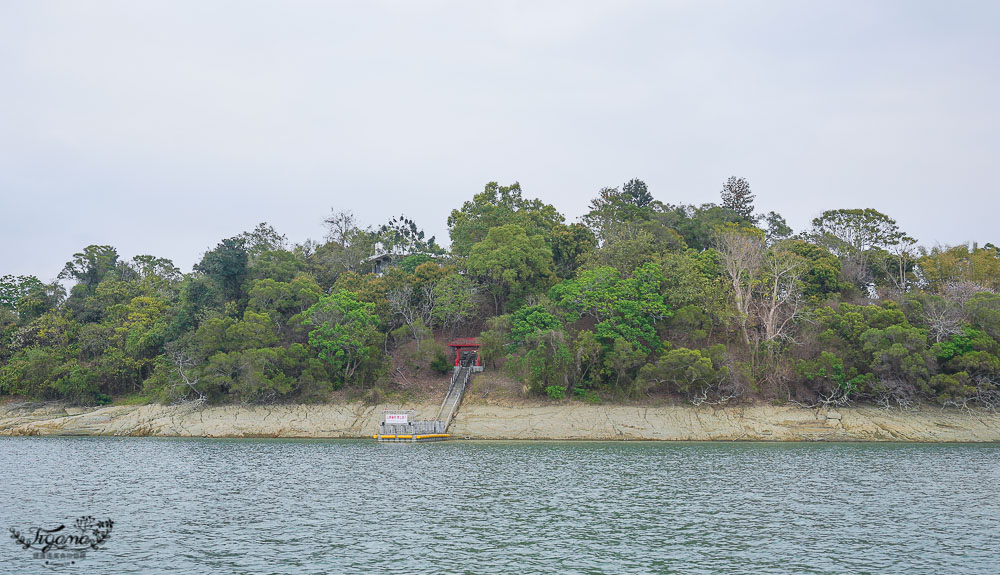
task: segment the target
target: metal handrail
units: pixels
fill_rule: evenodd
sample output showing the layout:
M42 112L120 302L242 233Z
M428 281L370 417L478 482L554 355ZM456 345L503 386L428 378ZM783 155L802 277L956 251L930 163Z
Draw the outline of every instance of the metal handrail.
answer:
M470 367L464 367L461 369L465 372L460 385L455 388L450 389L441 408L438 419L444 422L445 430L449 427L463 396L472 372ZM442 412L449 401L453 402L446 417L441 419ZM456 374L456 381L459 376Z
M440 407L436 418L440 421L446 405L450 397L460 373L461 373L461 369L457 369L459 370L455 370L451 379L449 387L444 398Z

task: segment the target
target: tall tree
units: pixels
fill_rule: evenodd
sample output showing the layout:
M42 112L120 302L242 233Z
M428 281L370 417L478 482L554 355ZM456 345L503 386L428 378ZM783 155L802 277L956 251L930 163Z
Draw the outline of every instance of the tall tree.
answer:
M649 192L645 182L637 178L634 178L623 185L623 193L629 203L641 209L651 206L654 200L652 196Z
M583 222L589 227L602 245L622 236L629 236L639 222L649 220L655 212L658 205L649 192L646 184L642 180L632 179L620 188L605 187L600 190L598 196L590 201L590 210L583 218Z
M432 314L434 320L442 327L450 330L452 336L454 336L456 328L471 316L476 307L476 299L475 284L467 277L458 273L454 273L445 277L434 285L433 290L435 304Z
M572 276L583 261L585 257L593 251L596 245L596 239L588 227L580 223L575 223L570 225L559 224L552 230L551 241L555 271L558 277L565 279Z
M784 240L790 237L793 231L788 225L783 216L776 212L771 211L764 217L767 227L765 231L767 243L771 245L779 241Z
M751 193L751 189L748 181L744 178L738 178L732 175L725 183L721 192L722 206L749 220L754 221L754 207L753 203L755 196Z
M717 230L715 238L716 248L722 257L725 272L732 290L733 302L737 311L740 328L745 343L750 344L748 325L751 303L751 294L754 286L759 279L762 264L766 253L763 234L759 229L738 226L734 224L727 224Z
M550 296L561 308L582 316L589 316L596 321L596 332L599 338L610 347L616 339L624 339L635 349L647 354L659 350L662 343L656 332L656 322L670 317L671 313L663 287L666 281L661 267L654 263L646 263L638 268L632 277L623 277L620 271L612 267L601 267L584 271L576 279L564 281L550 289Z
M72 260L66 263L58 279L73 279L88 290L93 290L107 274L116 268L119 257L115 247L103 245L92 245L85 248L82 252L74 254Z
M906 234L900 230L895 220L884 214L873 209L848 209L828 210L813 220L811 236L817 243L826 247L844 261L844 273L862 287L872 279L870 265L873 249L889 249L908 240Z
M5 275L0 278L0 308L5 308L14 312L18 312L22 299L33 294L44 293L45 286L36 276L21 276Z
M387 223L378 228L375 233L377 240L380 244L381 252L389 254L402 255L417 253L440 253L444 251L437 245L434 236L427 238L424 231L417 226L415 222L401 214L398 218L394 217Z
M552 266L552 252L540 235L529 236L522 226L512 224L490 229L485 239L473 246L468 258L468 270L483 281L494 298L496 314L504 313L511 297L517 298L532 292L541 292L547 289L553 277Z
M326 244L318 248L311 259L317 269L317 278L322 286L331 286L342 273L359 271L369 256L375 255L377 239L376 234L369 228L362 228L352 212L344 210L339 211L331 210L331 215L323 221L327 227Z
M528 199L523 197L520 184L516 182L508 186L501 186L495 182L490 182L485 187L484 191L474 196L473 200L465 202L461 209L453 210L447 221L452 242L452 251L459 256L468 256L476 243L485 239L491 228L514 224L523 228L529 236L540 235L548 244L553 227L564 222L564 217L551 205L545 203L538 199Z
M237 300L242 296L242 284L246 278L249 258L245 239L242 235L222 240L213 250L205 253L201 261L194 266L194 270L203 273L221 288L227 300Z
M337 290L322 298L306 311L307 323L316 327L309 334L309 342L318 352L320 358L331 365L344 381L350 381L360 365L376 353L376 346L378 318L374 313L374 304L359 302L349 291Z

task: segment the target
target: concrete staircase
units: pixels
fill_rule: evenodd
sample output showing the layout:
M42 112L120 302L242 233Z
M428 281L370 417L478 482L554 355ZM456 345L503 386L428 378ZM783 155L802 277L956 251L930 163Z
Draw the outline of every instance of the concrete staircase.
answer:
M446 431L457 411L469 382L473 370L473 366L462 366L455 371L450 384L448 392L440 408L436 419L443 422Z

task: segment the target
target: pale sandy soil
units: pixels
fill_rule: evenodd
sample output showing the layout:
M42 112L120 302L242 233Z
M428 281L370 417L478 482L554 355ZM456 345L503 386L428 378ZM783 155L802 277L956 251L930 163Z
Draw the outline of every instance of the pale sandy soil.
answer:
M863 441L976 442L1000 442L1000 418L999 414L927 407L907 411L857 407L834 410L765 405L720 407L672 405L654 406L593 405L572 401L558 403L472 396L462 405L449 431L456 438L489 439L664 440ZM389 404L374 406L357 403L311 405L239 406L158 405L75 408L54 404L45 405L10 403L0 406L0 435L113 435L122 436L368 438L375 432L383 408L416 408L418 418L434 418L439 403L426 400L415 404Z

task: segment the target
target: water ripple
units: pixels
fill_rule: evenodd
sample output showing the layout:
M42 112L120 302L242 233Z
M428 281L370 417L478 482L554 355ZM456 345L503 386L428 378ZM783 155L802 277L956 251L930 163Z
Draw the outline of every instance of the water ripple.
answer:
M106 549L92 554L68 571L107 573L369 573L373 572L514 573L850 573L1000 573L1000 445L684 443L493 443L459 442L425 445L378 445L365 441L202 440L139 438L11 438L0 441L0 528L68 522L83 514L115 519L114 533ZM43 572L39 563L11 542L0 545L0 572Z

